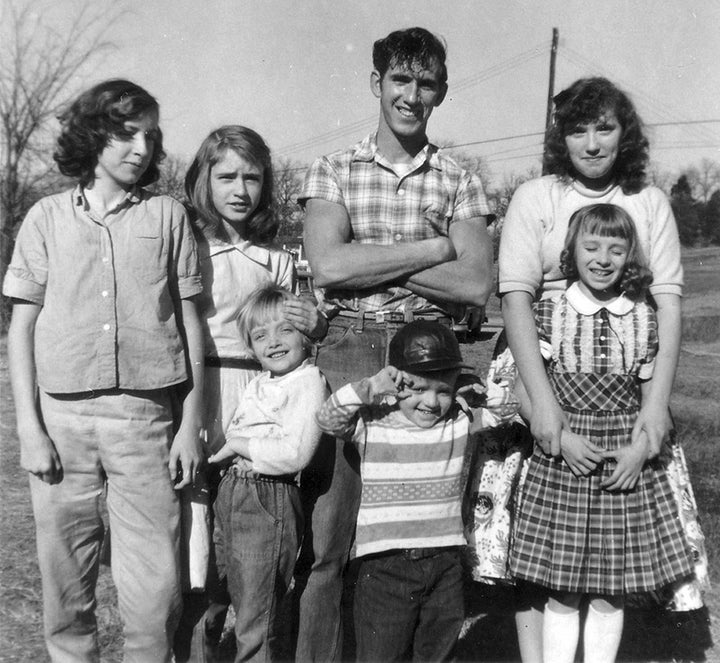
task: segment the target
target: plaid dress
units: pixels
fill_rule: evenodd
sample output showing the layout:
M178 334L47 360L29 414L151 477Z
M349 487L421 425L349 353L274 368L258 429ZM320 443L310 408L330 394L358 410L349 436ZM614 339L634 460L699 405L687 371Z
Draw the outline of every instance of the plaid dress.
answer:
M646 465L633 491L610 492L599 487L602 480L613 474L615 460L606 461L588 477L576 478L564 461L546 456L536 445L523 488L510 561L513 576L559 591L618 595L655 589L693 573L693 567L662 458ZM639 408L639 376L648 376L657 347L657 326L653 310L646 303L633 304L621 297L606 308L593 307L575 284L559 297L537 303L536 316L539 334L547 357L550 382L574 432L584 436L604 449L613 450L630 444L631 433Z

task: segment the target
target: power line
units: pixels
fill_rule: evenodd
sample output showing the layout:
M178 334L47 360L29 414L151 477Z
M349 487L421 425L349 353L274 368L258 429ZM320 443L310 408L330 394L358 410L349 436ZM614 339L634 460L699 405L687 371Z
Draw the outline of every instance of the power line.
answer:
M496 138L484 139L449 145L444 149L449 150L466 147L496 143L527 138L544 137L544 131L521 134L518 134ZM689 120L680 120L664 122L646 123L645 127L658 127L707 124L720 124L720 118L716 119ZM716 141L709 142L703 139L702 143L676 144L653 144L653 150L668 149L689 149L706 147L711 148L720 146ZM522 149L527 149L527 145L496 152L479 155L486 160L497 156ZM299 172L307 169L307 164L287 169L291 172ZM528 158L542 155L542 143L540 143L540 154L523 155ZM523 156L507 157L507 160L523 158Z
M451 88L452 95L496 76L507 70L516 68L523 64L544 54L542 42L515 56L480 71L453 84ZM378 116L374 114L351 124L318 135L314 137L285 146L277 150L278 153L285 154L309 148L315 145L325 143L350 133L354 133L369 124L374 123Z
M617 81L628 90L632 90L632 96L638 98L642 98L653 112L657 113L662 117L670 118L678 114L676 109L666 103L664 100L655 98L642 90L635 82L627 81L617 76L615 71L610 75L601 67L570 47L566 45L562 52L571 62L574 61L591 72L600 74ZM703 132L694 131L695 135L700 138L707 140L707 135ZM718 138L713 131L713 139Z

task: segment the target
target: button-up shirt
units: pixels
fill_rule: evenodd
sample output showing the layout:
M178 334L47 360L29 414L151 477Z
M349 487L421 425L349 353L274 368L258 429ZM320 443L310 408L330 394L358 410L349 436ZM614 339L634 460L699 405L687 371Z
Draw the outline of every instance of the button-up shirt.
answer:
M389 245L447 236L452 223L471 220L484 225L483 217L490 212L479 178L462 169L449 157L440 153L435 145L428 144L418 153L409 168L396 168L378 150L375 133L354 147L317 159L307 173L299 202L303 204L312 197L345 206L351 223L353 241L369 244ZM439 311L448 313L447 303L431 302L403 287L385 284L363 290L326 290L325 302L349 310Z
M80 188L44 198L31 208L18 234L15 250L3 287L4 295L42 305L35 328L35 359L39 387L50 393L73 393L114 388L146 390L167 387L187 379L184 345L178 327L179 302L201 293L197 249L183 205L166 196L157 196L137 187L102 219L91 210Z

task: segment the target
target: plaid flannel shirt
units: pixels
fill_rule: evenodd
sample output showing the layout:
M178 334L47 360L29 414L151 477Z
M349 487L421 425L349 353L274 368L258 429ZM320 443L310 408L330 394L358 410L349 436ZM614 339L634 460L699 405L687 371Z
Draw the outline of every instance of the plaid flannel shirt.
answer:
M448 235L452 223L470 220L484 224L482 217L490 212L480 178L462 169L449 157L439 152L436 146L428 144L418 153L409 168L400 174L378 150L374 133L353 147L317 159L307 173L299 201L303 206L309 198L316 198L343 205L347 210L352 227L353 241L369 244L390 245L402 242L411 242ZM436 312L447 314L456 313L446 302L432 302L399 285L385 284L364 290L326 290L324 297L326 307L346 310Z

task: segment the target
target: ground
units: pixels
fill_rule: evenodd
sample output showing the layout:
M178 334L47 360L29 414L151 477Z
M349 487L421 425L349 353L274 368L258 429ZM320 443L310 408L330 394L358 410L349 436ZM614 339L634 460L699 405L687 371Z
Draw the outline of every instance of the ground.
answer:
M720 473L720 418L717 413L720 396L720 248L687 250L683 256L686 273L686 297L683 304L684 324L682 353L672 401L672 408L688 461L707 543L711 578L715 583L705 596L709 613L695 616L694 620L670 620L667 615L656 611L634 610L628 612L620 660L644 662L677 661L720 661L720 651L711 641L720 642L720 589ZM34 544L34 529L29 500L27 477L20 468L15 419L8 381L6 339L1 337L0 345L0 662L47 661L42 637L41 594ZM460 646L459 658L469 661L514 661L518 658L509 592L504 590L468 582L467 595L469 617ZM109 569L102 567L98 588L98 618L104 662L121 661L121 634ZM481 375L486 369L496 330L489 330L478 340L461 346L466 359L475 365ZM492 301L488 312L491 322L498 319L497 304Z

